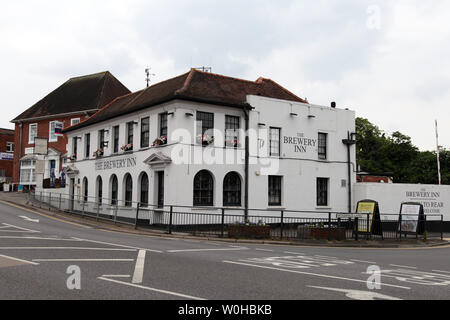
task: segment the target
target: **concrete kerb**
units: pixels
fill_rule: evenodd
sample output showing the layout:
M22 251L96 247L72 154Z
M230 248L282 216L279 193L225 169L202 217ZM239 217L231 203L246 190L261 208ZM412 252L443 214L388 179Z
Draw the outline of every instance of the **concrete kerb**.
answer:
M353 241L349 242L315 241L292 241L241 239L210 237L203 237L195 236L183 233L172 232L171 235L164 231L152 230L144 229L139 227L136 229L130 225L113 224L115 222L103 221L96 221L94 217L85 216L81 217L65 212L50 211L45 209L34 207L26 201L11 201L11 199L5 199L0 195L0 200L6 203L35 211L49 217L54 217L69 222L75 223L96 229L108 231L139 235L152 237L171 238L206 241L222 242L229 243L283 245L305 247L303 246L314 247L371 248L418 248L437 247L450 245L450 241L447 240L424 243L420 241L413 243L398 243L386 242L372 242L364 240L359 242ZM21 198L12 198L18 200Z

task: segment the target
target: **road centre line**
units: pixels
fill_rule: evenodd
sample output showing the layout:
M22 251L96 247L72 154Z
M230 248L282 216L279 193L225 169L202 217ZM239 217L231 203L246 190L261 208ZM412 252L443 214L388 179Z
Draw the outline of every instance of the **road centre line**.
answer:
M83 250L104 251L138 251L135 249L129 249L109 248L102 248L82 247L0 247L0 250Z
M390 264L390 266L403 268L416 269L418 268L416 267L415 267L400 265Z
M145 260L146 252L145 250L140 250L137 257L136 262L135 269L132 280L132 283L137 284L142 283L143 277Z
M79 242L80 240L71 239L53 238L38 237L26 236L0 236L0 239L15 239L34 240L45 240L64 241L70 241Z
M103 277L99 277L98 279L111 282L120 284L133 287L156 292L165 294L172 295L191 300L205 300L207 299L192 296L170 291L158 289L153 288L140 285L116 280L112 279L108 279Z
M263 249L257 248L255 250L259 251L270 252L274 252L274 250L267 249Z
M31 261L40 262L131 262L135 260L133 259L98 259L92 258L94 259L34 259Z
M159 253L163 253L163 251L150 249L145 248L141 248L130 246L112 243L105 242L92 240L73 237L71 238L77 240L81 241L85 241L100 244L108 245L126 248L138 250L145 250L151 252Z
M238 262L228 261L222 261L225 263L254 267L267 269L294 273L307 275L320 277L333 279L349 281L363 283L367 284L367 280L363 280L348 278L341 277L314 273L300 271L284 269L272 267L256 265ZM385 286L409 290L412 288L407 287L388 284L383 283L382 285Z
M25 260L12 257L4 255L1 255L0 253L0 257L2 257L8 259L14 260L20 262L22 262L28 264L35 265L39 265L39 263L32 262Z
M214 249L210 248L206 249L187 249L171 250L166 251L170 253L189 252L197 252L216 251L233 251L248 250L248 248L244 248L240 247L242 248L228 248Z

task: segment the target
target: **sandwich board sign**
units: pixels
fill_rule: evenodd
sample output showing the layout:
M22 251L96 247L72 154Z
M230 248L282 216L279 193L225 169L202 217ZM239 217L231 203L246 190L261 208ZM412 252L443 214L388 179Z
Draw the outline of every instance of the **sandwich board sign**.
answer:
M398 228L398 232L402 234L423 234L424 230L423 222L425 221L425 218L423 206L421 203L411 202L405 202L401 204L399 217Z
M355 215L359 219L357 231L358 233L373 234L382 235L380 214L378 202L371 200L363 200L358 202L357 207L357 211Z

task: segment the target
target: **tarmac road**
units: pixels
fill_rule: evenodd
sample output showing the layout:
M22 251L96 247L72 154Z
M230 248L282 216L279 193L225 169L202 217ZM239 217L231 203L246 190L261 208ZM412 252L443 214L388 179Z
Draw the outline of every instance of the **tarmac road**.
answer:
M109 231L43 216L30 210L0 202L0 299L57 299L182 300L322 300L375 299L398 300L423 299L428 300L450 299L450 246L427 248L390 249L305 247L282 245L244 244L137 235Z

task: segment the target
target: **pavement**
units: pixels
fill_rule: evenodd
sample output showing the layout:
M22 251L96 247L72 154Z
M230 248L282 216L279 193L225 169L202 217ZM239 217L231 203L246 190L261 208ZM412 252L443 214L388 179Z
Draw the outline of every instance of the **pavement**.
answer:
M447 246L450 242L450 234L444 234L444 239L430 239L425 242L421 240L411 239L402 239L401 241L392 239L381 240L366 240L362 239L358 241L351 240L341 241L315 240L292 241L286 240L282 241L272 240L237 239L210 237L199 237L184 233L180 233L174 232L170 234L164 231L139 227L136 230L133 226L110 222L103 220L98 221L90 217L83 217L76 215L63 212L53 211L45 209L45 204L40 208L31 205L28 199L28 194L16 192L0 192L0 201L2 201L38 212L43 215L53 217L59 219L100 229L133 234L175 238L214 241L233 243L244 243L282 245L305 246L328 247L351 247L374 248L399 248Z
M259 300L264 301L281 300L417 300L450 300L450 244L437 247L373 248L310 246L296 246L285 243L270 244L258 242L236 243L225 242L218 239L191 238L173 235L152 235L115 226L104 227L86 221L78 222L78 217L63 218L55 213L24 207L0 200L0 300L61 300L179 300L183 301L208 300ZM8 194L9 201L13 200L13 194ZM166 313L169 318L172 314L172 309Z

